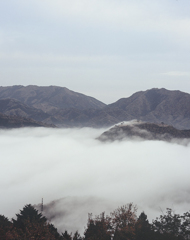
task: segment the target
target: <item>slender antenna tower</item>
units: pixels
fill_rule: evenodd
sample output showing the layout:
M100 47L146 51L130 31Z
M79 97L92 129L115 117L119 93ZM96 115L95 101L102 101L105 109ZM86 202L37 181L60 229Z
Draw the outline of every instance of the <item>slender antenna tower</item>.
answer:
M41 208L41 212L43 212L43 197L42 199Z

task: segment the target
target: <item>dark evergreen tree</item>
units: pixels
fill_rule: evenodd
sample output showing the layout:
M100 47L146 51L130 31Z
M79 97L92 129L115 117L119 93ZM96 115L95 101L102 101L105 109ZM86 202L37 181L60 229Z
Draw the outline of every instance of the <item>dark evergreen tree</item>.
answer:
M1 240L5 240L7 239L7 235L9 235L9 233L12 228L12 224L4 215L0 215L0 238Z
M147 215L143 212L142 212L137 220L136 224L135 225L135 240L150 240L154 239L154 232L151 228L151 224L149 224L149 222L147 218Z
M53 225L48 223L47 219L40 213L30 204L27 204L22 211L21 209L19 214L16 214L17 219L12 219L13 223L13 229L11 232L11 237L13 237L8 239L21 240L29 239L42 240L52 240L61 239L61 237L57 230Z
M39 223L37 224L43 225L47 223L47 219L40 213L30 204L29 204L25 206L24 206L23 210L20 210L20 213L15 215L17 218L16 219L12 219L14 227L21 229L24 231L25 230L27 226L27 222L34 223Z
M76 231L73 237L73 240L82 240L82 238L78 232L79 231Z
M58 233L57 228L54 228L56 227L52 224L49 224L48 226L50 233L54 236L56 240L63 240L63 237Z
M66 230L63 234L62 232L62 236L64 240L72 240L72 234L68 234L68 232Z

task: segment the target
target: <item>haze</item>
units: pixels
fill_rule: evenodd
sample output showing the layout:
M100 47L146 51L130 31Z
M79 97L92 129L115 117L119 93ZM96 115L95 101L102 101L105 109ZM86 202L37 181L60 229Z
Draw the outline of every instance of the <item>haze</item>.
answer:
M128 141L109 143L102 143L94 139L99 136L105 129L92 129L88 128L78 129L60 129L34 128L23 128L25 129L5 130L0 130L0 149L1 155L0 162L1 166L0 171L0 184L1 198L0 213L11 218L26 204L30 203L36 205L40 204L42 197L44 198L44 213L55 225L61 231L67 230L72 232L76 230L83 232L87 222L88 213L98 214L104 211L108 214L117 207L127 203L132 202L138 206L138 213L145 211L150 220L154 219L164 211L166 207L173 208L176 213L181 213L189 210L190 197L189 176L190 163L189 159L190 153L190 145L186 141L186 145L174 143L168 143L160 141Z

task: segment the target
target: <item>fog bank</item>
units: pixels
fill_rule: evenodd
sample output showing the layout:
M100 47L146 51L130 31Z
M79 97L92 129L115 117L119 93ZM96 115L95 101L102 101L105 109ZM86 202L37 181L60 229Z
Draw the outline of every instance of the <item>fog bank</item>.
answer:
M88 128L78 129L57 129L35 128L23 128L25 129L5 130L0 130L0 150L1 154L0 161L1 166L0 171L0 186L1 196L0 213L8 217L13 217L24 205L29 203L39 205L43 196L44 202L44 213L59 230L76 231L78 228L82 233L87 222L88 213L98 214L105 210L107 215L118 206L132 202L138 206L138 213L144 210L150 220L160 215L162 210L164 211L166 207L172 207L176 213L181 213L189 210L190 196L189 171L190 167L190 146L187 142L185 146L174 143L168 143L160 141L128 141L108 143L102 143L95 139L106 129L92 129Z

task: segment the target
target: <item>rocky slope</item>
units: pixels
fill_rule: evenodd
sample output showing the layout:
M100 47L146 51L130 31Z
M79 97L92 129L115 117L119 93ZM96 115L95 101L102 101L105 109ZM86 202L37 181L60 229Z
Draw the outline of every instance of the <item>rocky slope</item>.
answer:
M136 121L132 121L130 122L124 122L116 125L107 131L102 134L98 138L98 140L103 141L114 141L119 140L119 141L127 139L138 139L155 140L159 140L170 141L174 139L190 139L190 130L179 130L175 128L172 126L161 124L148 123Z

